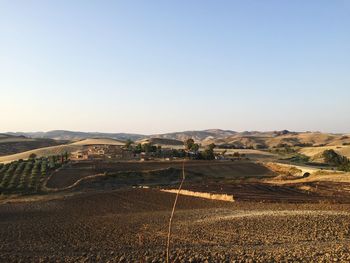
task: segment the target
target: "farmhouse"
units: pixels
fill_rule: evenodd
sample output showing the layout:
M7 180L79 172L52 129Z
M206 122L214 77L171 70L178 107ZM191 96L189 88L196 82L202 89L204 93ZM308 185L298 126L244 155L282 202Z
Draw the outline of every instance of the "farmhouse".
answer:
M86 160L88 159L88 155L87 151L81 150L71 153L70 158L72 160Z
M96 145L92 145L84 146L83 149L72 153L71 155L71 159L74 160L84 160L105 159L132 159L133 155L131 151L125 149L120 145L103 145L100 144Z

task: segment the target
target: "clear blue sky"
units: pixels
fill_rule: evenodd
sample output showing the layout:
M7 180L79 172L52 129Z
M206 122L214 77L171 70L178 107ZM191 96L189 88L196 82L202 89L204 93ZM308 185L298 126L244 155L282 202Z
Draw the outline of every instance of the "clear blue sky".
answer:
M220 0L132 1L63 1L0 0L0 131L29 131L61 129L92 131L150 133L211 128L241 130L274 130L285 129L302 131L315 130L334 132L350 132L350 0L298 0L280 1Z

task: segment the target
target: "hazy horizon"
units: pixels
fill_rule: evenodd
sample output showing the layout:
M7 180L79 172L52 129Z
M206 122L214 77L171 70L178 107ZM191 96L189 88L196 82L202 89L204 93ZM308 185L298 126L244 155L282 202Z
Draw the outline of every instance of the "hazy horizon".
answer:
M290 130L286 129L276 130L241 130L229 129L211 128L207 128L209 129L192 130L186 129L188 130L174 130L162 132L148 133L139 133L124 131L97 131L77 130L57 129L53 130L49 130L27 131L0 131L0 134L13 133L41 133L41 132L45 133L55 131L77 132L88 133L98 133L105 134L103 133L115 134L119 133L132 134L145 135L145 136L149 135L153 135L171 133L177 133L186 132L201 131L218 130L235 132L239 133L246 132L270 132L288 130L289 132L308 133L308 132L313 133L318 133L343 134L350 134L350 132L331 132L327 131L311 130Z
M266 131L282 130L350 133L350 124L346 117L350 112L350 33L350 2L341 0L335 1L176 1L172 2L150 1L11 1L0 1L0 122L0 129L4 132L61 130L115 132L150 134L189 130L203 130L212 127L228 130L243 131L247 130Z

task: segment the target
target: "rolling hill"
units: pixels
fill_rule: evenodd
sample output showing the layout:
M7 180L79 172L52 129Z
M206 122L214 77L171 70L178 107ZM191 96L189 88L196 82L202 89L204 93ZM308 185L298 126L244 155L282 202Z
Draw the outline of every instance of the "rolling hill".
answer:
M0 134L0 156L8 155L26 151L39 148L52 146L59 145L65 143L64 141L59 141L51 139L43 138L30 138L23 136L17 136L5 134Z
M346 134L335 134L316 132L292 132L287 130L262 132L256 131L251 131L237 132L229 130L211 129L199 131L188 131L149 135L122 133L100 133L78 132L59 130L47 132L1 134L0 141L11 143L18 148L8 149L3 155L37 148L61 144L52 139L67 139L77 141L79 145L83 139L93 140L90 138L100 138L124 141L128 139L137 142L150 142L157 145L164 146L181 146L186 139L191 138L203 146L213 143L219 147L234 148L266 149L277 147L291 146L306 147L341 146L350 145L350 136ZM18 136L24 134L31 137Z
M122 146L126 144L124 143L126 142L109 138L88 138L90 139L84 139L70 144L73 145L79 146L96 145L118 145Z
M299 152L305 155L310 157L312 161L316 162L320 162L320 163L324 162L322 155L322 153L326 150L332 149L337 152L337 153L346 157L350 159L350 146L338 146L328 145L330 146L316 147L306 147L299 150Z
M142 143L140 144L149 143L157 146L168 147L183 147L184 145L183 141L179 140L162 138L146 138L135 142L138 143Z
M119 140L125 140L129 139L133 141L141 140L147 138L160 138L178 140L183 141L189 138L193 138L195 140L199 142L209 137L215 138L219 138L226 137L231 135L236 134L236 132L228 130L212 129L207 130L199 131L187 131L170 133L151 135L146 135L127 133L110 133L88 132L71 131L61 130L57 130L45 132L14 132L6 133L7 135L20 136L24 136L32 138L46 138L58 140L80 140L90 138L109 138Z
M90 138L108 138L120 140L125 140L129 139L133 140L137 140L141 139L145 137L145 135L126 133L111 133L89 132L69 131L63 130L52 130L54 131L42 132L26 132L6 133L10 135L20 136L24 136L34 138L47 138L57 140L69 140L71 141L76 140L80 140Z
M185 141L186 139L191 138L200 143L204 140L212 139L217 138L224 138L236 134L236 132L234 131L229 130L213 129L207 129L209 130L195 131L188 131L169 133L152 135L148 137L155 138L160 138L177 140L181 141Z
M31 154L35 154L38 158L39 157L62 154L66 152L71 153L80 150L87 145L94 145L98 144L105 145L103 144L116 145L124 145L125 143L121 141L110 139L102 138L100 139L94 138L92 139L87 139L67 144L41 148L22 152L10 155L2 156L0 158L0 163L5 163L13 161L20 159L28 159Z
M202 141L204 145L212 143L219 145L234 146L232 147L240 148L244 147L257 149L262 148L269 148L285 146L293 146L308 147L313 146L317 147L324 146L340 146L345 145L350 143L350 137L346 135L340 134L332 134L316 132L300 132L302 133L294 132L283 131L281 132L247 132L237 133L231 136L220 138L209 138Z

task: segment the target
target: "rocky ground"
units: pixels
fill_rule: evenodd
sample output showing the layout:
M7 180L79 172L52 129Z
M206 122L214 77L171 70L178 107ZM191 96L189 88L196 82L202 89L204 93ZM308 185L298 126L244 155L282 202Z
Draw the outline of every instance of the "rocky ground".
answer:
M165 262L167 226L174 195L149 189L134 189L109 192L87 193L55 200L0 204L0 262ZM173 234L171 242L171 262L350 262L350 204L331 204L326 202L309 204L243 202L233 203L180 196L174 223Z

